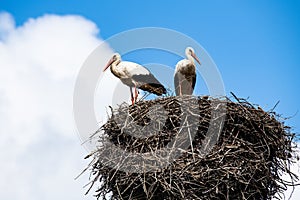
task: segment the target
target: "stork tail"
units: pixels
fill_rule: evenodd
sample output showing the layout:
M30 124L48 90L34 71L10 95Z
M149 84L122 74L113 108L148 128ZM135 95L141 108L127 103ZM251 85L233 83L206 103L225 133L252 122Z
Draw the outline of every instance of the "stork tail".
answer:
M167 92L164 86L160 84L156 83L148 83L146 84L145 84L139 87L141 89L157 95L160 96L163 94L167 94L165 93Z

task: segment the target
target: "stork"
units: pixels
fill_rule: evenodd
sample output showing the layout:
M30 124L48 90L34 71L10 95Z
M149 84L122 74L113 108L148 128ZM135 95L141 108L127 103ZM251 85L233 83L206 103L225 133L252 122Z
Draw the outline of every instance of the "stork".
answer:
M152 75L148 69L136 63L126 61L122 61L119 53L115 53L104 68L103 72L108 68L110 67L111 72L122 81L122 83L128 86L129 86L130 90L132 105L136 102L138 95L138 88L151 93L161 96L162 94L166 94L166 90L164 86ZM134 88L134 95L132 89L132 88Z
M196 66L194 60L195 59L201 66L201 64L198 58L195 53L193 48L189 47L187 47L185 51L185 56L186 54L187 59L180 60L176 65L176 67L174 77L174 81L175 91L177 96L188 95L192 95L195 86L196 80Z

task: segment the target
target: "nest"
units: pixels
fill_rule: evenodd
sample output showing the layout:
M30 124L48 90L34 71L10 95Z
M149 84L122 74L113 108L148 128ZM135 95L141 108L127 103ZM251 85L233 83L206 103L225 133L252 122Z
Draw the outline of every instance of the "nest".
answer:
M167 97L154 100L140 101L133 106L125 104L113 110L109 120L92 136L97 138L99 146L88 157L94 157L87 169L91 170L91 184L87 194L92 187L98 185L94 195L99 199L209 199L263 199L282 198L285 190L299 178L290 171L290 165L296 161L294 134L290 132L290 127L286 126L273 111L266 112L242 99L236 98L235 102L228 99L214 99L206 97L185 96L183 97ZM283 174L289 174L290 181L281 179Z

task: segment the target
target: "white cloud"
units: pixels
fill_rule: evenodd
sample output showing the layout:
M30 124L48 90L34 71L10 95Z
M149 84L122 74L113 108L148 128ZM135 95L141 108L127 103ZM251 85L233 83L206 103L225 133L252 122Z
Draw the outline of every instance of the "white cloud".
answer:
M293 187L288 187L287 192L286 190L285 195L286 199L288 199L291 195L292 194L291 200L299 200L300 198L300 188L299 188L300 186L296 186L293 192ZM299 176L300 174L300 165L299 161L297 162L292 165L290 170L295 174ZM291 180L290 176L286 175L282 176L283 179L287 181L289 181ZM300 149L296 150L299 152L300 152ZM297 183L298 185L300 182L299 180ZM298 146L300 145L299 143Z
M12 32L15 26L15 23L13 17L8 13L1 13L0 28L0 39L3 38L4 38L9 34L10 34L11 30Z
M97 47L102 40L97 37L98 31L97 26L92 22L82 17L69 15L65 16L47 15L34 19L30 19L20 27L16 27L13 17L8 13L0 13L0 118L1 122L0 131L0 158L1 162L0 169L0 199L30 200L41 199L93 199L92 194L84 196L85 190L81 187L88 182L88 177L84 176L76 181L74 179L88 163L83 158L87 152L82 147L75 131L72 112L72 96L76 76L81 66L90 53Z

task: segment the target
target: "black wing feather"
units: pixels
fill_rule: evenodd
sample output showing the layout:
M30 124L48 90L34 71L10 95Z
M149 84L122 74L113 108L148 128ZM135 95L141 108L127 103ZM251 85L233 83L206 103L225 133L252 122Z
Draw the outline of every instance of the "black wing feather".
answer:
M193 92L195 87L196 81L196 75L195 73L192 77L192 88L191 95Z
M145 91L147 91L154 94L159 95L166 94L166 90L164 86L151 74L134 74L136 75L132 75L132 79L137 83L137 87Z
M179 72L177 72L176 74L175 72L174 80L175 92L178 97L180 94L180 89L182 95L192 95L196 82L196 74L190 74L186 75Z

